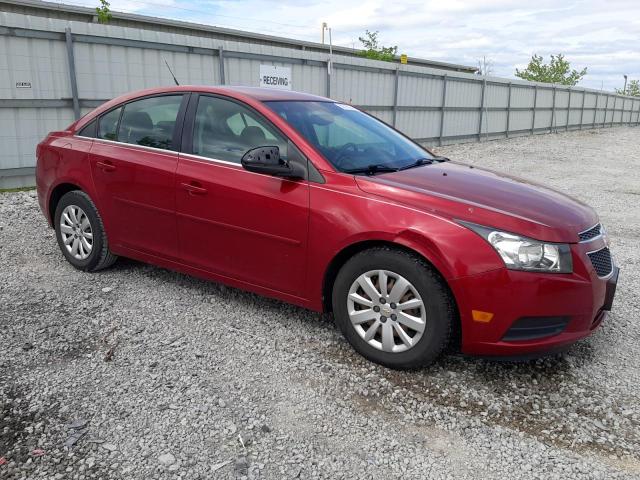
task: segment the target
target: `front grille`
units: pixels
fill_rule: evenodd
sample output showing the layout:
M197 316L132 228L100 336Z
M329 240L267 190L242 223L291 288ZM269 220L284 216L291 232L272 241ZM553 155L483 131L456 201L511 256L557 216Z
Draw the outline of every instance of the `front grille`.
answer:
M613 265L609 248L606 247L602 249L594 252L588 253L588 255L599 277L605 277L611 273L613 268Z
M600 235L601 233L601 226L602 225L598 224L593 227L589 229L578 234L579 238L581 242L587 241Z

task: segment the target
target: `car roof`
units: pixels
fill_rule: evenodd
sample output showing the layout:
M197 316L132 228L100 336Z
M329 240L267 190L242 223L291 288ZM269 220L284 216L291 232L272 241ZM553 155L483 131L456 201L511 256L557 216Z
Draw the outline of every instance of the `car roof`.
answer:
M104 112L123 103L147 96L186 92L208 93L225 95L242 100L251 100L260 102L271 101L312 101L331 102L335 101L325 97L289 90L283 90L259 87L235 86L180 85L179 85L178 86L158 87L135 91L125 94L106 102L68 127L70 130L79 129Z
M232 86L227 86L223 87L217 87L214 89L220 92L236 93L241 94L259 101L284 101L288 100L293 101L328 101L332 102L333 100L323 97L311 94L289 90L283 90L270 88L256 87Z
M129 93L124 96L130 99L147 95L188 91L192 92L225 94L234 97L247 97L259 101L318 101L333 102L333 100L323 97L306 93L289 90L283 90L271 88L242 86L218 86L196 85L180 85L147 89Z

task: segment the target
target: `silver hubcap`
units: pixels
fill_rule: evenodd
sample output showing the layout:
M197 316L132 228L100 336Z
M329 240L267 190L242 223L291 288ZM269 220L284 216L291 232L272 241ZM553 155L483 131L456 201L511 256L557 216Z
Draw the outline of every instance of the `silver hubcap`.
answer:
M418 292L410 282L399 274L385 270L372 270L361 275L353 283L348 293L347 306L350 320L357 333L370 345L375 348L386 352L397 353L405 351L415 346L424 333L426 324L426 314L423 302Z
M69 205L63 211L60 220L60 229L63 242L68 252L76 259L83 260L87 258L91 253L93 245L93 231L89 220L85 212L79 207L75 205Z

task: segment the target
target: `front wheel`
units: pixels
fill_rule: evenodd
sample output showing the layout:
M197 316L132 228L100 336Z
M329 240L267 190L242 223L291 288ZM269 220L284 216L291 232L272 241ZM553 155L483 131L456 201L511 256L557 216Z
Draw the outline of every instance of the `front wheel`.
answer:
M412 368L430 364L438 357L449 343L455 318L455 310L452 298L442 279L424 260L407 252L386 247L379 247L360 252L345 263L339 272L334 284L332 301L335 321L347 339L357 351L370 360L392 368Z
M117 257L110 252L103 222L95 205L91 199L85 192L77 190L66 193L60 200L56 208L54 220L57 241L64 256L75 268L85 271L95 271L109 267L116 261Z

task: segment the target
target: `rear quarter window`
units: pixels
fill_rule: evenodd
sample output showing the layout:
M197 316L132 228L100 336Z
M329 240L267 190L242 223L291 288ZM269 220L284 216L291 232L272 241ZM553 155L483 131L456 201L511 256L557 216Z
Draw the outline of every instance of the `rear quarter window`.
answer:
M97 137L101 139L116 141L117 139L117 130L121 112L123 107L119 107L105 114L99 119Z
M97 120L93 120L79 131L76 135L89 138L95 138L97 130Z

